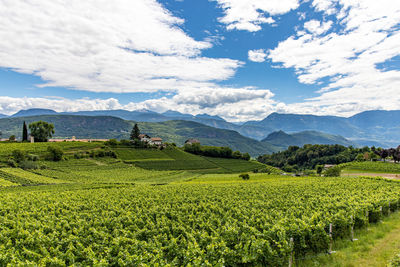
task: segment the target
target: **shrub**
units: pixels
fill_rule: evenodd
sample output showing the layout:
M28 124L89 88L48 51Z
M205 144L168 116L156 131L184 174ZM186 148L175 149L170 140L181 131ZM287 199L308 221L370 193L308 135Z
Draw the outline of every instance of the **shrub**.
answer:
M7 163L8 165L9 166L15 168L17 167L17 162L16 164L15 160L11 159L9 159Z
M48 160L54 161L58 161L62 160L64 152L63 151L60 147L50 146L47 148L48 154Z
M74 157L75 159L79 159L86 158L86 153L84 152L76 152L75 154L74 152Z
M23 162L19 163L19 167L25 170L30 169L39 169L40 167L40 166L37 162L31 161L21 161Z
M324 166L322 165L318 165L317 164L316 169L317 174L321 175L324 168Z
M132 144L133 143L129 140L122 139L124 140L120 140L120 144L123 146L131 146Z
M18 150L13 150L11 155L14 160L18 163L25 160L26 159L26 155L24 151Z
M339 166L336 166L332 167L326 170L324 174L326 178L327 177L340 177L341 173L341 168Z
M31 161L38 161L39 160L39 156L34 154L28 154L27 157L28 160Z
M250 179L250 175L246 173L242 174L241 175L240 173L239 178L242 178L244 180L249 180Z
M115 139L110 139L110 140L105 142L105 146L106 145L114 147L118 145L118 141Z

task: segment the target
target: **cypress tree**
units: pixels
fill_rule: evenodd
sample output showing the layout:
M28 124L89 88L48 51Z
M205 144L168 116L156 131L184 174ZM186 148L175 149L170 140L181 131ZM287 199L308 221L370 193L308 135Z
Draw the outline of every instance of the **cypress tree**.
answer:
M25 122L24 120L23 127L22 141L28 141L28 133L27 126Z
M135 140L139 139L140 131L139 127L138 126L136 122L131 132L130 138L131 140Z

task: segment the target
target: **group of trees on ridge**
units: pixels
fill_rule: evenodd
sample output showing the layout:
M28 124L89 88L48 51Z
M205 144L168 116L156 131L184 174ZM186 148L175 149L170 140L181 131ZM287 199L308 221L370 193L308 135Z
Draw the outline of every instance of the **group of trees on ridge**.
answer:
M294 146L290 146L287 150L267 155L258 156L258 161L265 164L280 168L287 172L309 169L315 169L316 165L333 164L339 164L353 161L376 160L378 159L378 154L373 151L380 151L383 149L378 149L366 147L361 148L347 147L340 145L311 145L309 144L302 147Z
M239 151L233 151L231 148L227 147L204 146L203 146L198 143L193 143L195 144L186 144L184 147L184 151L190 153L198 155L206 156L210 157L229 158L237 159L250 160L251 157L250 157L249 153L242 153Z

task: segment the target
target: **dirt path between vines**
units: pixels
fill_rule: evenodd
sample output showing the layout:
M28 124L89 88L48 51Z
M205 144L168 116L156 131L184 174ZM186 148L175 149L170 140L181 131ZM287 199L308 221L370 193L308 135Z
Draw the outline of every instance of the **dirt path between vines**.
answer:
M381 258L391 259L394 255L400 251L400 228L397 228L389 233L382 239L378 241L374 244L373 248L369 250L367 254L354 265L357 266L383 266L387 266L387 262L383 264Z
M378 177L384 177L384 178L400 180L400 174L386 173L347 173L345 172L341 175L344 176L361 176Z

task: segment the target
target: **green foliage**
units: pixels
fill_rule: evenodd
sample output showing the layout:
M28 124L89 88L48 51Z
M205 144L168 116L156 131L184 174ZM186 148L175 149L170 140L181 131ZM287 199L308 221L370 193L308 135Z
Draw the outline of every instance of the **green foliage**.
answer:
M388 173L400 173L400 164L388 162L364 161L366 162L352 162L339 165L341 166L341 167L349 170L353 170L369 172Z
M116 147L118 145L118 141L115 139L111 139L107 141L104 143L106 146Z
M327 177L340 177L341 173L341 167L337 166L332 166L334 167L331 167L326 170L325 169L324 176Z
M366 226L370 218L366 217L366 210L371 214L390 201L392 207L399 207L400 183L378 179L275 177L254 183L253 178L249 181L238 181L234 183L214 184L174 184L162 186L97 187L93 186L72 187L68 185L48 186L43 190L33 187L2 189L0 196L0 219L2 223L0 230L0 266L34 265L61 266L67 265L88 266L96 265L111 266L187 266L191 265L230 266L285 266L292 252L289 239L294 238L293 248L296 259L311 253L326 252L330 241L328 232L329 224L333 224L333 239L350 237L351 215L358 222L357 227ZM11 174L33 179L31 173L19 170ZM112 172L105 173L100 169L96 171L92 171L108 177ZM71 163L86 162L91 163L86 160L78 160ZM129 168L124 175L134 172Z
M25 160L25 161L20 162L18 165L19 168L26 170L30 169L35 170L33 169L38 169L40 168L40 164L34 161Z
M400 267L400 253L399 253L395 255L391 260L388 265L388 267Z
M35 142L47 142L49 138L51 138L54 133L55 133L53 124L43 121L36 121L38 122L33 122L29 124L29 127L31 134L34 138Z
M26 123L24 120L23 127L22 139L23 143L24 141L28 141L28 132Z
M321 175L324 168L324 166L322 165L318 165L317 164L316 169L317 174Z
M48 146L47 150L48 152L47 159L53 161L59 161L63 159L63 154L64 154L63 150L59 147L53 146Z
M339 145L305 145L301 148L296 146L290 146L287 150L269 155L265 155L258 157L258 161L259 161L265 164L280 168L293 169L297 168L293 165L297 165L299 169L315 169L316 165L333 164L338 164L353 161L360 152L364 151L364 149L359 149L351 147L346 147Z
M228 158L241 159L246 160L250 160L250 155L247 153L242 154L239 150L234 152L228 147L203 146L202 147L199 143L195 143L193 144L185 144L184 149L184 151L190 153L209 157Z
M242 174L241 175L240 173L239 178L242 178L244 180L249 180L250 179L250 175L246 173Z
M26 158L26 153L24 151L17 149L15 150L13 150L11 156L14 161L18 163L24 161Z
M15 135L11 135L9 138L9 141L12 142L16 141L16 136Z
M133 140L137 140L139 139L140 131L140 130L137 123L136 122L132 130L130 136L130 138L133 142Z

